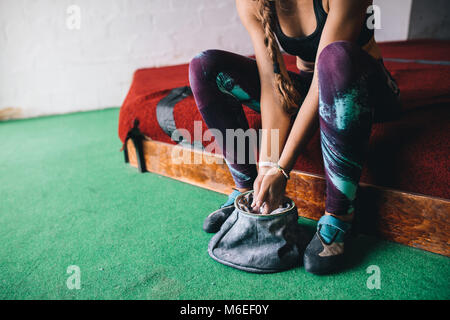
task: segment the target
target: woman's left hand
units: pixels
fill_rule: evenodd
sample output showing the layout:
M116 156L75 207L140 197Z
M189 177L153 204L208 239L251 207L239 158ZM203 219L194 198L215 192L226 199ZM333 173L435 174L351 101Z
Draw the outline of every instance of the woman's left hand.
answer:
M275 168L271 168L264 176L259 189L258 194L254 194L253 199L252 207L255 211L259 211L263 203L266 203L261 210L263 214L268 214L279 207L282 203L284 197L287 181L284 175L279 171Z

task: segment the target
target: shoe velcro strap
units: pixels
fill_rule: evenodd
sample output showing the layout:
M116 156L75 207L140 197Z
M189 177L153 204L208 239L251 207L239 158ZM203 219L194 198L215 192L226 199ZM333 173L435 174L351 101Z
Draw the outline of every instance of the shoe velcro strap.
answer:
M233 189L232 193L229 195L229 197L234 199L239 195L242 193L238 190L237 189Z
M233 189L233 192L229 195L227 201L220 207L222 208L228 206L234 205L234 204L236 197L240 195L242 193L236 189Z
M328 225L333 227L344 233L345 233L350 229L351 225L351 223L347 223L330 215L323 215L318 222L318 227L321 225Z

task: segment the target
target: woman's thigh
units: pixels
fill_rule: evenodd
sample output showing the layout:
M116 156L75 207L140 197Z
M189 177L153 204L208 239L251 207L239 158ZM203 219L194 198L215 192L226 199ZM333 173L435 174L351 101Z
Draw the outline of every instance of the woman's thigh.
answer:
M238 108L244 103L250 105L257 110L259 109L260 83L256 60L244 56L221 50L207 50L199 54L191 61L189 69L189 79L198 107L201 112L214 112L227 111Z
M216 105L219 99L227 103L228 109L239 106L243 104L260 113L260 80L256 60L252 58L221 50L208 50L199 54L191 61L189 74L190 82L200 110L212 105ZM306 73L297 73L289 71L289 75L295 87L300 93L303 98L306 95L312 80L312 74ZM229 97L232 97L231 102Z

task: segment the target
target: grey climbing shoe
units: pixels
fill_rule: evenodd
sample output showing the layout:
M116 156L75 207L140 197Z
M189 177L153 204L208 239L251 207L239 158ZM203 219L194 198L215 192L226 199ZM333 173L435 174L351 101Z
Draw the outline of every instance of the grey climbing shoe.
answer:
M217 210L208 215L204 221L203 226L203 230L208 233L214 233L218 232L223 224L231 214L234 210L234 202L236 197L242 193L235 189L229 196L227 201Z
M348 237L348 231L350 230L351 224L342 221L330 215L323 215L319 221L317 226L317 230L313 238L307 247L304 254L304 262L305 270L308 272L319 275L329 274L340 270L344 264L344 244Z

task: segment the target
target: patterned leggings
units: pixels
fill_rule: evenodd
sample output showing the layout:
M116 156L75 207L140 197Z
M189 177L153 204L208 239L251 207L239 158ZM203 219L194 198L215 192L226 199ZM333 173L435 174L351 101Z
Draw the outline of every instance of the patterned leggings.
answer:
M399 93L395 82L385 68L381 60L376 60L355 44L345 41L337 41L324 48L318 60L319 98L319 112L321 145L325 169L327 190L326 211L338 215L353 213L356 194L373 122L380 122L395 118L400 114ZM243 110L242 103L260 113L260 81L256 60L221 50L209 50L199 54L191 61L189 71L190 84L199 110L208 127L219 130L224 138L226 129L240 129L247 130L249 126ZM237 152L233 152L234 159L227 158L227 143L225 138L220 146L227 162L237 188L251 188L257 175L256 165L236 162ZM299 73L289 72L289 76L302 97L306 96L312 80L312 73ZM247 154L254 150L254 146L247 145L245 150Z

